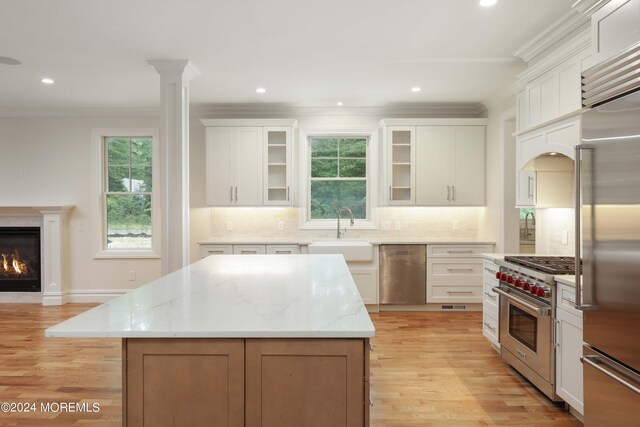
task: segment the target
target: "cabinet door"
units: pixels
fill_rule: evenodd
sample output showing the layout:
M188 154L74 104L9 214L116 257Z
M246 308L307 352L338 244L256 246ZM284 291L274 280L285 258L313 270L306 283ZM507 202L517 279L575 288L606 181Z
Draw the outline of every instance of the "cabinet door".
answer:
M542 99L541 92L541 85L539 81L531 83L526 89L528 102L527 105L528 116L527 121L528 127L535 126L541 122L541 109L542 111L541 103Z
M233 162L234 168L233 175L235 187L234 188L234 197L235 205L240 206L257 206L262 204L262 199L263 189L262 185L263 171L262 155L263 151L262 142L262 128L256 127L240 127L235 128L233 146L234 144L234 158Z
M418 126L416 142L416 205L423 206L440 206L451 205L451 175L452 164L451 160L452 146L452 126Z
M232 245L226 245L204 244L200 244L200 258L204 258L211 255L228 255L233 253L233 249Z
M234 129L227 127L210 127L206 129L206 180L207 204L213 206L229 206L234 204L233 193L232 172L232 153Z
M453 128L454 142L454 152L452 157L454 174L451 183L451 201L453 205L474 206L480 206L485 204L485 126L456 126Z
M300 245L266 245L266 254L278 254L282 255L287 254L301 254Z
M533 207L535 204L535 171L529 171L521 170L517 172L516 201L516 207Z
M263 132L264 160L264 174L263 178L264 186L264 193L263 195L264 205L283 206L287 206L292 204L291 181L291 146L292 128L288 127L264 127Z
M364 269L350 268L350 271L364 304L378 304L378 288L377 273L375 269Z
M583 366L580 360L583 348L583 330L582 319L559 308L556 313L556 393L581 414L584 414L583 373Z
M238 255L256 255L265 254L265 245L233 245L233 254Z
M246 427L257 427L305 426L309 427L332 426L364 426L364 405L368 398L365 394L365 339L247 339L246 344Z
M244 340L202 339L173 339L123 339L124 381L123 393L125 402L124 426L200 426L207 425L244 427L244 362Z
M640 0L611 0L592 15L592 45L595 51L594 64L597 64L624 50L636 42L640 41Z
M388 170L387 174L388 178L388 190L387 199L389 205L415 205L415 126L391 126L387 128L386 142L387 146Z

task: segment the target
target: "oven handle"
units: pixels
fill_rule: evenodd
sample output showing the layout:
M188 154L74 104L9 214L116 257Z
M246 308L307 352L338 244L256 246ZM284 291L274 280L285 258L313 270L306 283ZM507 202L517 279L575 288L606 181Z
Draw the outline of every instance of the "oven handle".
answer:
M492 290L506 298L512 302L533 311L539 315L544 316L549 315L549 308L543 307L538 307L532 304L526 302L520 299L516 298L507 292L504 291L497 287L493 287Z
M640 389L631 384L608 370L598 365L598 363L607 364L600 356L594 355L580 357L581 362L586 363L597 370L631 390L640 396Z

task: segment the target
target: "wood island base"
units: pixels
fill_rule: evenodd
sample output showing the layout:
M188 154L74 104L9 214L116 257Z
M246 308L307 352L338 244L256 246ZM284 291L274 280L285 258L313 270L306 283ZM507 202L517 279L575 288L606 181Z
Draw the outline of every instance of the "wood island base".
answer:
M123 425L131 427L146 426L161 427L165 426L332 427L369 426L369 338L307 339L303 338L227 339L193 338L126 338L122 340L123 356Z

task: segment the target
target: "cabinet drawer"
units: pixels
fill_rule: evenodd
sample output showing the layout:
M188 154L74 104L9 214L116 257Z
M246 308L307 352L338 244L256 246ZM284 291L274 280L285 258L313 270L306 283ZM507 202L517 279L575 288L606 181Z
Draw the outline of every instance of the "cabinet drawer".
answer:
M248 255L265 254L265 245L233 245L233 254Z
M483 295L484 309L490 310L494 313L497 318L498 315L499 299L499 295L492 290L494 286L493 284L485 282L484 286Z
M200 246L200 258L204 258L210 255L220 255L224 254L226 255L233 254L233 249L232 245L214 245L204 244Z
M495 278L495 274L499 271L499 266L493 262L485 259L483 262L484 273L487 275L492 276L490 277Z
M427 285L445 284L458 285L477 285L481 288L483 281L483 270L481 260L470 258L433 258L427 260Z
M556 303L558 308L561 308L574 315L582 319L582 311L575 308L575 287L570 285L559 282L557 282L557 299Z
M475 256L484 253L493 253L493 245L489 244L485 245L464 245L460 244L458 245L427 245L427 257L464 257Z
M266 245L266 254L300 254L300 247L297 245Z
M499 345L499 325L498 318L493 316L488 312L483 312L483 335L496 345Z
M465 303L482 303L482 286L429 286L428 288L427 303L452 303L456 302Z

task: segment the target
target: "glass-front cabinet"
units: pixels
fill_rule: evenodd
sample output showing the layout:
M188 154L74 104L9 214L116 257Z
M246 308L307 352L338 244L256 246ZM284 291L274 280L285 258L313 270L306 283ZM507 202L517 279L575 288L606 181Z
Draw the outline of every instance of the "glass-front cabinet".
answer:
M415 205L415 126L389 126L387 129L387 142L389 163L387 199L389 205Z
M265 156L266 162L264 168L265 172L264 177L264 205L287 206L292 204L291 199L292 194L291 187L291 131L292 127L263 127L263 139L265 146Z

